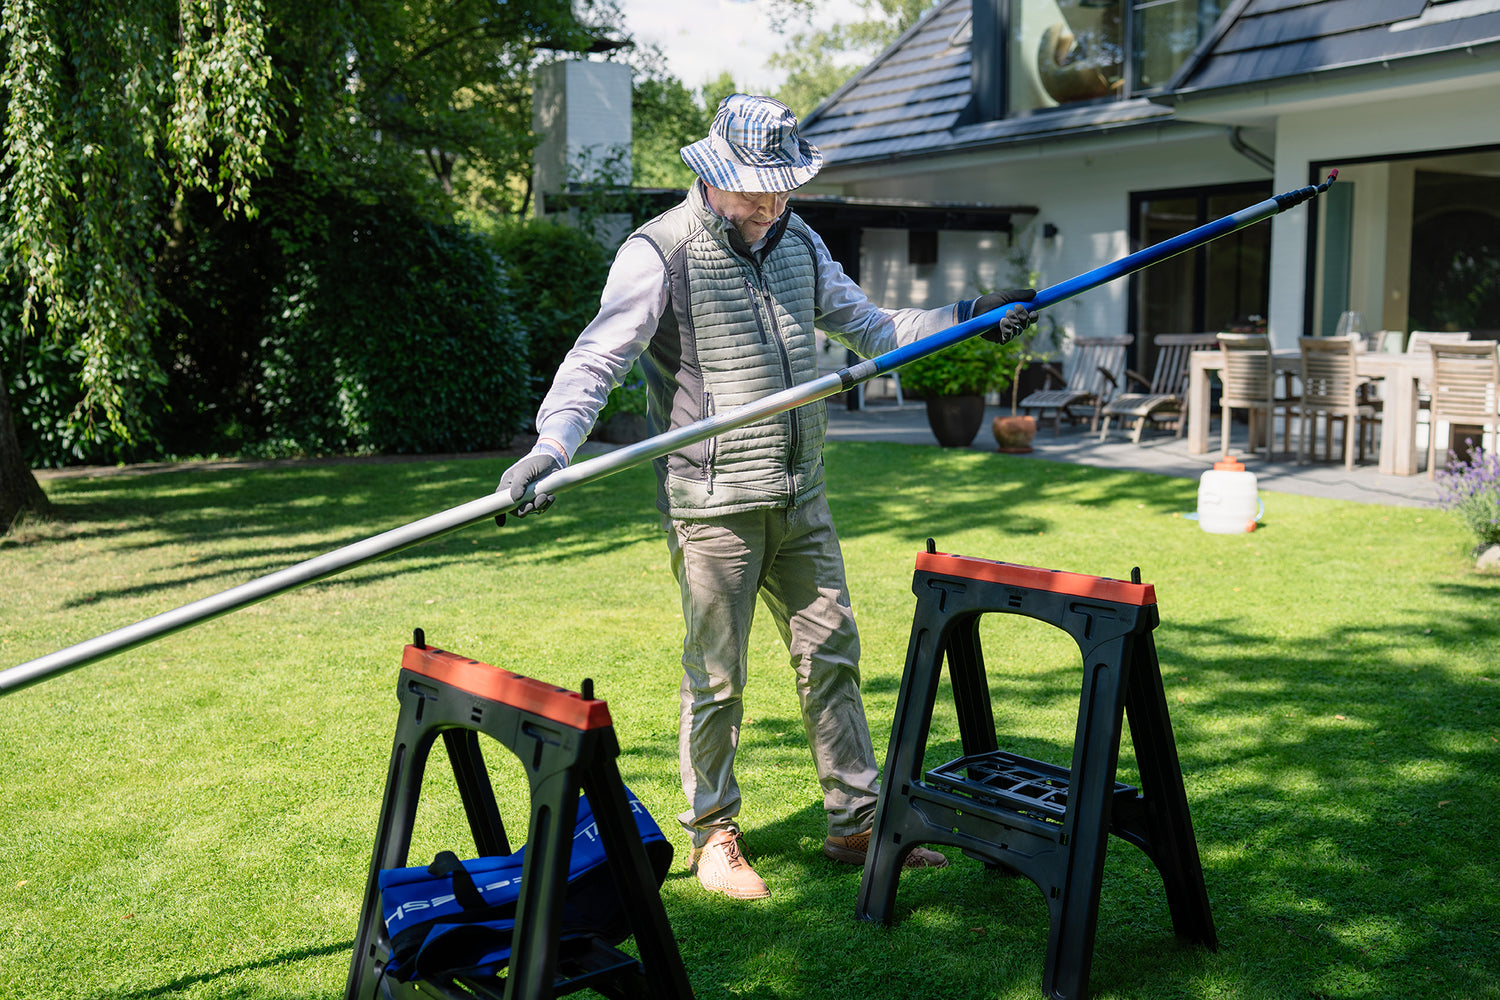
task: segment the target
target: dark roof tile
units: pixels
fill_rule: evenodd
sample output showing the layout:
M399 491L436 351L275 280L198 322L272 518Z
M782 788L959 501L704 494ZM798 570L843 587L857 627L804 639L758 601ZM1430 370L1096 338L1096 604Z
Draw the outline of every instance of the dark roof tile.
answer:
M1172 91L1187 92L1258 83L1363 65L1380 65L1395 60L1463 49L1473 45L1500 42L1500 3L1436 0L1252 0L1239 9L1237 19L1173 79Z

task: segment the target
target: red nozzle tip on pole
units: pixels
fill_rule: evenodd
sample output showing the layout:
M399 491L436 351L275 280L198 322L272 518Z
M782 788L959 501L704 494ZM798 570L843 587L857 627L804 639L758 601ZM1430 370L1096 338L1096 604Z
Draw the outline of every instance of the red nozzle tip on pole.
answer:
M1330 171L1328 179L1329 182L1336 180L1338 173L1338 169L1333 167Z

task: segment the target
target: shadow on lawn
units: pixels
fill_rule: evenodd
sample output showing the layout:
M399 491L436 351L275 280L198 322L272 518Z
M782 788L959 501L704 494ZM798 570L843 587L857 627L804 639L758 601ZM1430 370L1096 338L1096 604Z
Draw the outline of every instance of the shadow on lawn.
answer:
M1418 627L1395 625L1340 629L1291 660L1225 619L1159 631L1159 651L1221 948L1216 954L1176 942L1158 877L1137 848L1111 841L1090 978L1096 996L1210 995L1368 998L1413 995L1494 997L1492 943L1497 877L1486 814L1494 800L1493 694L1445 668L1444 649L1492 639L1493 627L1476 613ZM686 849L668 806L652 808L678 853L662 892L689 976L700 997L793 998L904 996L921 1000L1037 994L1047 939L1047 907L1033 883L995 873L949 849L952 868L902 874L892 926L864 923L854 913L862 871L821 857L824 820L796 715L761 714L745 726L742 748L757 812L776 818L745 829L751 859L773 887L771 900L743 903L703 893L687 870ZM1035 708L1066 717L1078 701L1079 665L1049 663L1025 671L989 672L1002 748L1065 764L1070 756L1071 727L1048 733L1023 728ZM644 787L675 771L675 745L626 731L621 767L627 785ZM344 952L353 945L344 943L285 954L127 994L121 1000L151 1000L240 972ZM950 720L940 720L928 749L929 767L960 754ZM898 681L885 675L871 679L866 692L883 713ZM877 748L884 746L890 720L872 712ZM1134 757L1126 740L1121 776L1130 781ZM987 648L987 658L998 665L1003 651Z
M1478 599L1473 612L1424 623L1342 627L1290 659L1273 643L1223 620L1170 628L1157 635L1175 733L1223 952L1207 965L1252 967L1241 985L1249 993L1291 987L1303 996L1394 996L1436 989L1445 996L1496 996L1489 939L1500 913L1500 868L1494 861L1490 812L1499 792L1492 680L1454 671L1447 650L1495 647L1497 629ZM1098 955L1128 956L1153 949L1151 931L1162 928L1159 880L1134 850L1115 840L1102 902L1095 987L1122 989L1138 978L1139 963L1099 962ZM989 674L1001 748L1067 765L1071 731L1047 735L1009 732L1028 707L1076 708L1080 670L1076 667ZM933 740L927 765L961 754L955 740ZM1135 781L1128 729L1121 753L1121 779ZM1473 588L1475 598L1493 597L1488 588Z
M354 944L353 939L343 942L294 950L277 955L216 970L182 977L169 983L122 993L113 991L94 995L93 1000L141 1000L178 995L196 986L213 983L226 977L263 969L270 969L311 959L322 958L340 953L351 954ZM214 993L218 997L233 997L237 995L258 996L262 995L257 989L241 993Z
M68 606L167 592L183 586L234 586L490 494L509 457L424 463L306 465L260 469L196 470L57 481L51 488L59 522L47 532L50 540L105 542L118 553L180 545L183 556L162 569L172 576L75 595ZM985 522L1008 534L1033 534L1051 527L1046 518L1019 515L1011 504L1023 499L1033 504L1055 498L1080 506L1131 501L1165 511L1183 509L1192 488L1181 481L976 453L955 457L924 446L838 444L828 479L837 500L839 531L847 537L883 530L921 510L924 532L938 537L976 525L976 503ZM357 578L336 577L323 585L358 585L475 556L476 551L502 554L519 563L568 561L608 554L624 543L656 538L653 473L643 465L566 493L543 517L511 518L502 529L485 521L380 559L377 570L364 569ZM974 462L986 477L976 485L934 496L932 482L954 482L956 460Z
M1210 893L1239 935L1268 949L1303 940L1304 976L1333 992L1357 979L1388 985L1346 995L1407 995L1438 980L1455 996L1496 995L1485 956L1500 908L1500 869L1494 861L1491 815L1500 785L1496 762L1493 680L1454 673L1445 651L1477 643L1493 649L1497 633L1476 602L1475 611L1416 626L1409 623L1339 628L1292 659L1269 651L1269 643L1224 621L1173 627L1173 645L1160 656L1169 665L1168 693L1200 845L1215 860L1208 872Z
M1453 670L1451 650L1497 648L1492 585L1443 584L1444 606L1476 609L1343 626L1294 651L1226 619L1166 624L1155 637L1222 950L1216 955L1174 946L1160 884L1135 848L1111 843L1092 979L1095 991L1130 995L1495 996L1492 933L1500 918L1500 869L1494 859L1491 814L1500 795L1495 726L1496 682ZM823 819L812 788L781 784L792 805L747 833L754 860L773 881L773 900L746 906L688 886L683 842L667 886L670 913L699 996L824 997L835 981L851 996L981 996L1037 990L1046 939L1046 906L1027 880L1003 879L964 858L945 871L904 875L892 928L863 924L852 915L861 872L820 857ZM323 549L277 538L341 521L352 540L486 493L505 462L333 469L310 477L284 471L165 474L127 508L107 478L69 485L67 511L78 537L127 537L147 516L169 541L205 545L228 534L254 548L251 557L305 558ZM629 517L650 522L650 471L631 470L608 482L581 489L544 516L487 535L516 560L573 559L612 550L621 540L619 496L629 495ZM839 525L846 537L882 530L954 467L933 449L843 445L830 476L841 502ZM975 464L996 478L978 493L999 512L1016 498L1089 504L1129 500L1167 511L1190 507L1191 482L978 455ZM1005 673L986 647L1002 748L1066 764L1073 732L1015 732L1028 709L1076 710L1080 672L1077 664ZM745 727L744 759L806 760L800 719L764 717ZM620 763L628 785L675 773L675 745L631 744ZM288 954L126 995L128 1000L162 996L243 971L346 951L348 943ZM473 546L449 537L390 558L388 575L473 557ZM923 507L924 528L936 536L971 526L974 497L967 492ZM875 743L883 755L898 678L882 672L865 683ZM228 555L197 575L200 582L244 576L246 564ZM956 733L934 728L929 765L957 757ZM1006 532L1033 532L1049 526L1034 518L997 520ZM1126 740L1121 777L1130 781L1134 757ZM161 589L151 582L100 597Z
M1069 507L1089 508L1123 504L1164 515L1194 509L1197 484L1183 479L978 452L952 453L924 446L837 442L830 445L827 474L839 535L846 539L890 530L893 524L920 522L922 533L937 539L981 526L1007 536L1026 536L1057 528ZM1056 502L1058 513L1052 517L1039 516L1033 511Z
M826 859L820 851L826 825L820 805L809 804L770 823L748 826L744 834L749 857L771 886L771 899L746 904L703 892L683 863L675 864L665 887L670 917L691 980L699 997L735 996L754 999L867 997L960 998L1002 995L1019 983L1037 989L1046 937L1046 908L1031 882L994 876L973 863L961 862L946 870L908 872L902 877L895 924L887 927L857 919L855 908L862 869ZM959 915L962 926L952 938L935 939L931 919L935 912L944 923Z
M106 542L114 552L182 546L183 558L165 567L172 577L93 591L73 597L70 607L201 584L229 586L276 571L488 495L509 459L477 459L463 462L320 466L226 471L194 471L60 481L52 491L60 522L49 531L49 539ZM654 535L656 518L649 469L632 469L619 474L634 480L586 485L541 518L511 519L501 528L487 520L381 558L376 571L364 570L357 579L334 577L323 585L357 585L474 557L476 551L508 553L519 559L577 559L608 554L623 544ZM640 504L618 502L623 495L641 494Z

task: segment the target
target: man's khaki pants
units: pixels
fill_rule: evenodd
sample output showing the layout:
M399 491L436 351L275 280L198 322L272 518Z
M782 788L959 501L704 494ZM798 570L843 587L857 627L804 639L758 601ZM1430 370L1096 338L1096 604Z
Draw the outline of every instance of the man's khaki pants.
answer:
M824 798L830 836L848 836L867 828L876 802L878 770L859 690L859 641L850 603L841 553L825 497L818 495L793 508L776 508L668 524L672 566L681 590L685 629L679 746L681 781L690 807L678 817L699 848L717 828L733 828L742 803L733 767L742 720L748 644L757 595L763 599L787 646L796 680L803 722Z

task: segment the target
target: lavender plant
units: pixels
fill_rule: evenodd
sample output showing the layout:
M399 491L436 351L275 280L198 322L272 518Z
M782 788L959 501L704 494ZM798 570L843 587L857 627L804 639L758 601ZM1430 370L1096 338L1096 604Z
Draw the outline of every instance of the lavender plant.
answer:
M1475 534L1480 547L1500 543L1500 455L1475 449L1466 460L1452 460L1436 477L1439 493L1438 504L1453 513Z

